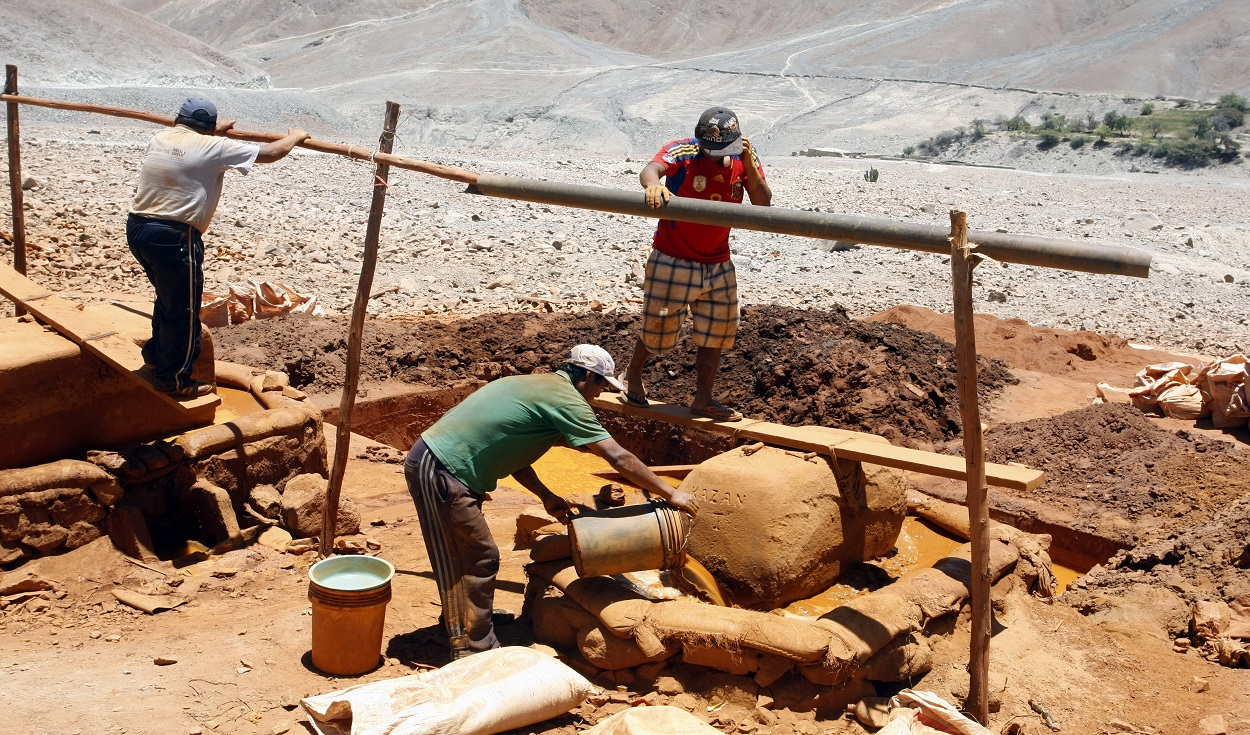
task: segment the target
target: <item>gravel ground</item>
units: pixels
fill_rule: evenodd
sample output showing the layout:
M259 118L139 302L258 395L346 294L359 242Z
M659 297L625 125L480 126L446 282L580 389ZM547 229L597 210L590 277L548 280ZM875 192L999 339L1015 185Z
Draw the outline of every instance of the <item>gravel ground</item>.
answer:
M1250 349L1250 222L1244 206L1250 185L1243 165L1216 172L1033 173L1020 170L908 162L774 156L762 151L776 206L865 216L948 228L951 207L967 211L970 228L1054 237L1148 250L1154 258L1149 279L1094 275L1014 265L983 264L977 269L976 308L1000 317L1024 319L1033 324L1114 333L1139 343L1218 355ZM373 291L395 288L370 303L374 315L471 315L549 307L558 310L637 309L652 224L638 218L467 195L460 184L405 171L393 171ZM211 291L252 279L284 282L300 292L317 294L328 311L347 311L354 295L370 195L371 166L301 150L277 165L259 166L245 178L231 173L207 243L206 283ZM151 293L124 243L124 224L149 128L82 131L49 127L23 130L23 173L38 183L25 193L31 277L86 300ZM872 246L830 251L831 242L737 230L732 241L743 303L825 309L841 305L857 318L902 303L950 311L949 262L944 256ZM395 153L479 171L635 190L642 159L536 158L453 149L416 149L405 145L401 126ZM876 184L863 179L870 164L881 171ZM11 223L7 196L0 215ZM12 262L7 242L1 257Z

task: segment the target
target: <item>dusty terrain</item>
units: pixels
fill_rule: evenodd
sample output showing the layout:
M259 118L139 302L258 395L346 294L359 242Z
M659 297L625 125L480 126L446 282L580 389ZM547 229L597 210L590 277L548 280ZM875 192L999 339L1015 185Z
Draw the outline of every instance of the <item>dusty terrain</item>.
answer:
M1014 722L1035 735L1048 731L1028 702L1040 703L1065 733L1191 733L1215 715L1230 733L1250 732L1250 673L1173 651L1173 639L1188 634L1188 605L1199 599L1232 599L1249 591L1243 547L1250 518L1242 472L1217 473L1230 462L1245 467L1250 437L1142 415L1119 405L1087 407L1094 393L1090 375L1124 384L1139 363L1164 358L1110 338L1031 328L983 317L978 335L989 378L983 386L990 418L989 447L994 459L1023 461L1047 469L1051 479L1031 499L1089 521L1085 529L1134 528L1133 548L1081 579L1054 605L1003 590L997 598L998 624L992 657L995 697L1003 705L990 724L995 732ZM150 570L125 562L103 542L23 568L58 582L54 594L9 606L0 613L0 633L10 654L0 671L11 714L27 733L117 732L121 733L302 732L297 697L401 674L446 660L435 591L398 461L401 454L355 437L345 492L359 504L367 535L400 570L387 620L384 667L357 679L327 678L309 669L305 571L316 555L293 556L254 546L181 571L164 564ZM949 360L950 346L899 321L926 322L939 335L950 319L911 308L852 323L843 315L765 307L747 313L743 354L725 365L722 384L737 398L757 397L748 412L802 423L818 406L825 425L856 425L865 397L903 393L902 383L927 378L934 402L953 401L949 382L899 367ZM501 319L370 321L364 352L367 378L441 385L472 377L490 361L525 372L549 364L564 345L597 333L614 346L629 335L632 319L600 314L576 316L530 314ZM751 681L672 662L648 680L608 692L567 716L524 731L573 733L639 699L685 707L727 733L864 732L850 721L755 707L759 697L794 697L792 681L761 691ZM283 319L217 332L224 355L282 369L308 335L319 334L320 370L308 373L303 385L314 392L336 386L333 366L344 346L329 338L339 320ZM772 382L754 361L771 359L774 367L798 373L823 354L822 368L836 373L839 358L859 353L862 367L837 403L819 391L783 401L765 400ZM526 554L509 551L516 513L537 503L525 493L504 486L487 505L488 518L505 553L497 606L519 612ZM905 439L951 448L949 428L923 406L886 402L878 419ZM935 651L935 669L917 684L955 698L966 689L967 635L958 633ZM186 597L190 603L150 617L116 603L110 590L119 587ZM656 395L678 401L689 386L678 356L647 373ZM501 626L505 643L530 643L525 620ZM427 372L393 370L411 355ZM1068 351L1076 343L1091 345L1087 360ZM1031 351L1016 348L1020 338L1040 345ZM995 504L1011 502L995 490Z
M764 158L780 204L944 225L950 207L966 208L978 228L1077 238L1150 250L1155 258L1150 279L1129 279L984 264L977 271L978 342L990 458L1046 468L1050 481L1028 497L993 492L995 509L1030 522L1040 517L1112 544L1084 563L1103 562L1051 607L1012 595L1003 597L993 670L1007 679L996 730L1015 720L1040 733L1029 699L1042 702L1067 732L1190 733L1205 717L1222 716L1228 732L1250 731L1246 671L1214 665L1199 650L1175 653L1173 640L1187 636L1191 603L1246 595L1246 434L1139 415L1120 406L1089 407L1098 381L1127 387L1140 367L1169 357L1135 343L1215 356L1247 348L1244 181L1235 177L1190 175L1041 176L1012 171L882 162L880 183L865 183L860 162L773 156ZM274 733L298 719L295 697L345 686L307 669L306 559L249 548L191 572L144 570L94 547L32 568L57 582L55 593L5 607L0 629L14 655L3 668L4 692L22 692L13 710L33 731L196 732ZM472 197L447 182L400 174L393 179L375 292L398 287L373 299L363 360L366 391L402 382L434 386L544 368L575 341L601 341L623 361L635 331L649 221ZM720 383L725 398L753 416L873 431L900 444L949 452L960 451L949 315L949 265L940 257L872 247L827 251L810 241L739 231L733 241L745 301L742 340L726 361ZM330 395L341 385L346 334L344 310L354 291L369 170L328 157L297 153L290 161L230 180L209 240L209 288L253 280L281 280L322 298L331 316L249 323L216 331L221 357L285 371L305 390ZM26 173L38 182L26 192L32 278L81 300L147 301L150 292L125 249L121 229L145 132L105 129L97 135L43 129L26 137ZM401 569L387 627L387 665L363 679L385 678L444 660L434 590L397 464L362 460L352 462L347 484L365 519L386 521L366 531ZM855 732L852 723L755 709L755 686L674 663L663 674L534 731L571 731L643 696L701 713L727 732ZM504 157L463 150L415 151L445 164L633 188L639 161ZM680 402L690 393L692 359L688 346L648 367L647 381L656 398ZM119 587L185 595L191 603L150 618L115 603L109 590ZM955 635L922 685L958 698L967 639ZM522 492L501 489L488 513L505 550L516 513L534 502ZM525 554L506 552L499 606L519 611ZM957 498L955 484L915 476L918 489ZM529 642L523 621L503 627L507 641ZM733 708L706 712L732 693Z

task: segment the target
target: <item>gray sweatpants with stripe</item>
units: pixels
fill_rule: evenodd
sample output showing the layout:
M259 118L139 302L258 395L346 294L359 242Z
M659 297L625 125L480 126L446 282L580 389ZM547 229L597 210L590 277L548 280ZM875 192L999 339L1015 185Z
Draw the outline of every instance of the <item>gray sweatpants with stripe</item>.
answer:
M449 471L419 438L407 456L405 463L405 478L416 507L424 540L441 599L444 621L451 645L453 660L468 653L499 648L492 621L495 581L500 561L499 551L482 512L482 498L475 495Z

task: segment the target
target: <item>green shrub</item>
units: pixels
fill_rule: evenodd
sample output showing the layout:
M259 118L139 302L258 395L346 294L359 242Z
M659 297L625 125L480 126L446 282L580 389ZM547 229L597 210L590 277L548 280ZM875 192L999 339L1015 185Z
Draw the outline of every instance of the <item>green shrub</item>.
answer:
M1041 129L1046 130L1050 130L1062 132L1068 129L1068 122L1065 115L1059 114L1045 113L1042 117Z
M1194 116L1191 122L1191 129L1195 138L1202 139L1208 138L1214 130L1214 116L1210 113L1204 113Z
M1103 123L1110 130L1117 133L1122 133L1128 130L1131 124L1130 119L1124 115L1114 111L1110 111L1104 114Z
M1220 97L1217 103L1217 107L1224 108L1232 108L1244 113L1250 111L1246 98L1234 93L1229 93Z
M1151 154L1156 157L1165 159L1168 164L1185 168L1194 168L1208 166L1211 161L1212 148L1199 139L1181 140L1166 139L1159 142Z
M1039 134L1040 141L1036 147L1040 150L1048 150L1055 147L1062 139L1061 135L1056 131L1047 129L1042 129Z
M1163 129L1163 122L1157 119L1154 119L1142 122L1139 126L1143 133L1147 134L1152 138L1158 139Z
M1001 120L999 124L1007 131L1018 132L1029 132L1032 128L1031 124L1021 115L1017 115L1012 118Z
M1075 150L1083 147L1088 141L1087 137L1078 135L1079 136L1073 136L1069 143L1070 147Z
M1216 130L1223 131L1239 127L1244 124L1245 112L1235 107L1221 107L1212 112L1212 119L1213 125Z
M1143 104L1140 111L1140 115L1144 117L1153 114L1155 107L1153 103L1148 102Z
M985 121L981 119L974 119L972 122L972 137L973 141L979 141L987 135L987 131Z
M914 155L916 151L916 146L908 146L903 149L903 157L910 157Z

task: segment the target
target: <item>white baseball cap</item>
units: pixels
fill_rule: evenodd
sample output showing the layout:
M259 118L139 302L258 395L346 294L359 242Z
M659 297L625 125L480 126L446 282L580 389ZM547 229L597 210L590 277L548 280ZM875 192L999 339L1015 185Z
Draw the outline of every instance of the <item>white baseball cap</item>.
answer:
M603 348L595 345L581 344L572 348L566 360L567 363L582 367L601 376L618 391L625 391L624 385L614 377L615 371L615 363L610 354Z

